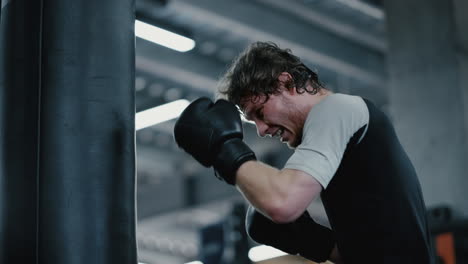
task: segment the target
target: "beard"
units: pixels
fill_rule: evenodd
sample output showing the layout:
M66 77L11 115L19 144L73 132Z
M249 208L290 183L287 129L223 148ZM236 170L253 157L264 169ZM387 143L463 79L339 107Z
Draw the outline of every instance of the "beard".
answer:
M294 139L290 142L287 143L288 148L292 149L296 149L298 145L299 146L302 142L302 129L301 129L298 134L295 135Z
M292 121L293 124L295 124L295 127L291 128L295 130L294 137L291 141L287 143L287 145L290 149L294 149L302 143L303 129L308 113L305 112L300 110L296 105L288 100L285 99L285 103L289 109L287 115L288 119Z

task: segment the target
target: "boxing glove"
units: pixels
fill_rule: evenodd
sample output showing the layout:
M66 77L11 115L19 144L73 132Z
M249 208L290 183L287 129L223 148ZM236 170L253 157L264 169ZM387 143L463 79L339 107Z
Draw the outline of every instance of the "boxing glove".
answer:
M230 184L235 184L235 175L238 168L245 162L251 160L256 160L255 154L243 141L243 133L242 124L239 113L234 104L222 99L214 103L209 98L203 97L194 101L184 110L179 118L176 122L174 129L174 138L179 147L183 149L192 156L205 167L209 167L213 166L216 176Z

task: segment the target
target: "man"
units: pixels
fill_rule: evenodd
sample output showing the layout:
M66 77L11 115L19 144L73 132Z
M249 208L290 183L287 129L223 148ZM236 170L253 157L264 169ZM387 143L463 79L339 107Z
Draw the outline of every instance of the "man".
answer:
M387 117L369 101L360 97L333 93L320 85L317 75L303 64L298 57L272 43L256 42L239 56L223 79L220 92L226 96L228 101L222 99L214 103L209 98L202 98L195 101L184 111L175 126L174 133L177 144L206 167L213 166L216 175L228 183L236 186L253 207L248 210L246 224L249 235L258 242L276 247L291 254L298 254L319 263L329 259L335 262L352 263L433 263L430 240L425 213L425 207L417 177L411 163L403 150ZM236 105L246 118L255 122L259 135L277 137L295 151L283 169L279 170L257 161L253 152L242 140L242 126ZM310 203L320 195L322 199L332 230L316 224L309 216L306 210Z

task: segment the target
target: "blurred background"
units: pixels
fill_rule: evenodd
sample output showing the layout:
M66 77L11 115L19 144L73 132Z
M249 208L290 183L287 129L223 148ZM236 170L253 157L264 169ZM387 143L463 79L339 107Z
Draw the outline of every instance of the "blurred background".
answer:
M138 113L182 99L190 101L201 96L214 98L217 82L239 52L255 41L273 41L283 48L288 48L318 74L325 86L335 92L359 95L371 99L391 117L401 141L417 170L431 218L434 223L443 223L463 219L468 215L467 145L468 72L466 20L467 2L462 0L443 1L323 0L241 0L235 1L217 0L136 0L136 107ZM237 190L215 179L212 170L204 168L176 147L172 135L174 119L145 127L139 127L137 133L137 175L138 241L140 262L149 264L210 263L251 263L247 253L255 244L245 236L243 229L243 216L246 204ZM284 145L270 138L257 138L255 126L245 122L246 140L263 162L281 168L292 152ZM188 47L166 47L148 40L142 28L154 26L176 33L189 39ZM308 209L316 220L326 225L327 220L319 200ZM466 240L456 244L461 248L467 245ZM181 110L168 108L173 114Z

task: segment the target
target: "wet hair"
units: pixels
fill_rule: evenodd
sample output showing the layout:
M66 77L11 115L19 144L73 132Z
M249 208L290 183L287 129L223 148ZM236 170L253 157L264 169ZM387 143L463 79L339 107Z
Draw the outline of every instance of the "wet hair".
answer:
M318 80L318 75L301 62L300 58L292 54L291 49L282 49L277 45L271 42L254 42L236 58L221 80L218 89L218 93L229 101L237 105L242 109L246 100L250 100L256 104L260 96L265 95L264 103L268 100L270 95L277 94L281 92L278 78L282 72L288 72L293 78L284 84L287 89L295 89L299 93L305 93L315 94L323 87ZM310 87L306 86L309 82Z

